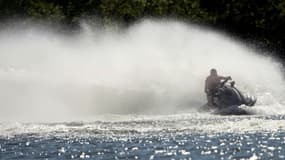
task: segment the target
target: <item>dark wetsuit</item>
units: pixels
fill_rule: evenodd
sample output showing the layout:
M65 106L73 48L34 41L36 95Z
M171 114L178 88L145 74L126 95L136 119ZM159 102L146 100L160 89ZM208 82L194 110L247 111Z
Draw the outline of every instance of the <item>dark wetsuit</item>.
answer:
M227 77L220 76L216 75L211 75L207 77L205 84L205 91L207 95L208 105L213 106L213 98L217 91L217 88L221 82L221 80L225 80Z

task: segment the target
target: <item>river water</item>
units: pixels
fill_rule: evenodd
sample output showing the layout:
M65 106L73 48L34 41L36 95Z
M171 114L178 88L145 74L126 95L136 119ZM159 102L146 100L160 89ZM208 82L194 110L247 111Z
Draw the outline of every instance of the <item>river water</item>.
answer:
M108 115L102 116L91 122L42 123L1 123L0 150L1 159L204 159L285 159L285 115L263 116L254 115L246 116L222 116L199 113L189 113L185 114L165 115L158 116L118 115Z

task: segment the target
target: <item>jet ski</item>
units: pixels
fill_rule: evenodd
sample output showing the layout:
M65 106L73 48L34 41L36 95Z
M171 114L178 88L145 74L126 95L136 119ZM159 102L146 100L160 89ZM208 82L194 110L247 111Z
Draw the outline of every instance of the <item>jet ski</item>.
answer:
M247 106L251 107L254 106L257 100L255 96L242 94L235 86L235 82L230 79L227 79L220 83L221 84L217 87L217 91L215 94L212 99L212 105L206 104L202 107L202 110L207 110L211 112L211 113L223 115L245 115L252 114L246 110L242 107L240 106Z

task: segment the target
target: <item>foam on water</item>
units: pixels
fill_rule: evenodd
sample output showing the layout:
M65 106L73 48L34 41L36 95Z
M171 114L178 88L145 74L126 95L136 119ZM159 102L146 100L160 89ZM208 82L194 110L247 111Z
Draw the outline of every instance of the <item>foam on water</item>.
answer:
M83 31L70 37L39 27L31 26L25 29L18 28L12 30L6 29L1 32L0 37L0 121L57 121L84 120L88 117L92 117L108 113L139 114L149 114L156 115L178 113L187 111L191 115L193 111L205 103L205 96L203 92L205 78L208 74L210 68L217 68L221 75L231 75L237 85L242 91L249 92L257 96L258 102L255 108L257 114L284 114L285 110L283 106L284 99L283 95L285 87L281 65L271 57L263 56L259 53L245 44L215 31L197 26L174 21L161 21L145 20L126 29L111 32L97 29L86 24L82 25Z
M232 133L237 134L260 133L275 133L280 132L284 133L285 127L285 122L284 124L285 116L283 115L269 116L260 115L242 116L209 116L208 114L194 113L189 114L163 115L149 115L145 116L141 115L103 115L99 116L95 119L82 121L59 123L0 123L0 137L13 137L17 135L54 136L97 137L106 137L110 138L127 137L137 137L153 135L165 136L171 134L175 135L194 134L209 134Z

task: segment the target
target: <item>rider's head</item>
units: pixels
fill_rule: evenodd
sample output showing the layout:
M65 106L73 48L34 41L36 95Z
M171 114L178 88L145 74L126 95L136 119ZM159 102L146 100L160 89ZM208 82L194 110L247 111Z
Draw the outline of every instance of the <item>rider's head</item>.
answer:
M213 68L213 69L210 70L210 75L215 76L217 76L217 70Z

